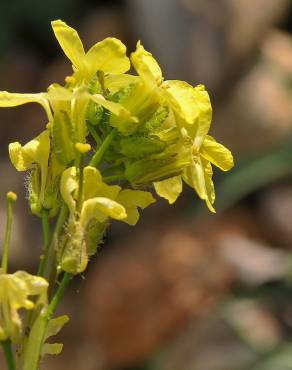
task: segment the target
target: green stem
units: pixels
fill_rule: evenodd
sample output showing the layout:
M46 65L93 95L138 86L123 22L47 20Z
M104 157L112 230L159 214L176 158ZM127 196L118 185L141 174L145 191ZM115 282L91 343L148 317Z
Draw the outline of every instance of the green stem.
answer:
M66 272L65 272L63 276L62 280L58 288L49 305L45 313L44 317L48 320L50 320L62 298L64 294L66 288L70 282L72 278L72 275Z
M50 303L44 311L40 313L40 316L36 320L34 325L30 333L25 354L23 361L23 370L39 370L39 364L44 343L47 327L54 313L64 294L65 290L69 283L73 275L65 272L63 276L62 280L57 290Z
M43 235L44 253L46 254L49 246L50 238L50 232L49 215L49 211L45 209L43 209L42 214L42 227ZM41 258L38 273L38 275L42 275L43 273L45 262L44 254Z
M3 248L2 262L1 266L4 273L6 273L8 269L9 251L10 248L11 232L13 217L13 209L12 205L14 201L14 199L8 195L11 193L7 193L7 218L5 236Z
M116 129L113 129L110 133L105 139L95 154L92 158L89 165L94 167L98 167L104 155L104 154L118 133Z
M126 180L124 176L125 175L120 174L116 174L116 175L103 176L103 180L106 182L109 182L121 180Z
M56 275L56 249L59 238L61 232L68 215L68 210L67 205L63 204L60 211L52 238L48 248L47 247L47 252L44 259L44 263L43 272L42 276L46 278L49 282L50 290L53 286L55 281Z
M16 370L16 369L13 352L12 351L11 342L10 340L6 340L1 342L5 356L6 361L7 365L7 369L10 370Z
M100 145L101 147L102 141L97 132L94 126L90 124L87 125L89 131L96 143L99 148Z

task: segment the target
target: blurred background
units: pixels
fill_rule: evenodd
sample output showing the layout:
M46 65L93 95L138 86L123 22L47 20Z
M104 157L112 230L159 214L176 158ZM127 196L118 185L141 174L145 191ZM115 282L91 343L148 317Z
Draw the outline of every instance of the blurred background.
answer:
M26 0L1 1L0 6L0 89L18 92L43 92L51 82L62 82L71 69L70 63L63 55L50 29L50 21L60 18L77 28L87 47L108 36L119 37L132 51L139 38L159 61L166 79L183 79L193 84L204 83L211 95L214 109L212 134L234 152L236 167L228 174L215 173L217 193L216 215L209 214L193 192L187 189L174 207L170 207L162 200L147 210L136 228L113 223L99 256L93 259L86 274L76 279L59 309L59 313L68 313L72 319L57 339L65 344L62 356L46 358L43 370L292 370L292 1L288 0L56 0L47 1ZM14 225L12 269L25 269L34 273L42 242L39 219L28 216L23 174L15 172L8 160L7 145L12 141L25 142L40 132L47 121L39 106L29 105L0 111L0 195L0 223L3 235L5 220L5 191L12 190L19 194ZM0 358L0 369L5 368Z

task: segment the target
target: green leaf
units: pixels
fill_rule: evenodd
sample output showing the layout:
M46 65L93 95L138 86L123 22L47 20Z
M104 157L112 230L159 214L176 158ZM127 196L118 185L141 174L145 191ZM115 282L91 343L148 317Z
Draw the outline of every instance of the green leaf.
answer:
M44 340L46 340L52 336L58 334L65 324L69 321L69 317L67 315L63 315L56 318L50 320L45 334Z

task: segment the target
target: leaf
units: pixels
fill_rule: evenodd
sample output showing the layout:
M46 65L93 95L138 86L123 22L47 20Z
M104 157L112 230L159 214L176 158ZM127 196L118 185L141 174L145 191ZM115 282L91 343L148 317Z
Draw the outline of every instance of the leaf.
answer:
M69 321L69 317L67 315L63 315L56 318L50 320L48 325L46 331L45 335L44 340L46 340L52 336L58 334L65 324Z
M51 344L47 343L43 345L41 355L43 357L48 354L49 355L57 355L61 353L63 348L63 344L61 343L57 343Z

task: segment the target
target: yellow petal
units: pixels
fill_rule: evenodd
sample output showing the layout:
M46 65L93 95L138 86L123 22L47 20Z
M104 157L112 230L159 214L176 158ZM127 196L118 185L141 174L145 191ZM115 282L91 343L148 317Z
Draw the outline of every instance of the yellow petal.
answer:
M14 344L18 343L23 337L23 333L24 325L23 327L22 317L19 312L20 309L24 309L31 310L34 306L34 302L28 299L30 295L38 295L41 297L42 303L46 303L47 299L47 290L48 284L42 277L34 276L22 271L19 271L13 274L0 274L0 337L4 339L9 338Z
M70 167L64 171L61 178L60 187L60 191L63 199L72 213L75 211L76 203L75 198L74 200L73 194L76 189L78 189L78 183L76 177L76 168L74 167Z
M31 168L32 164L32 158L28 156L26 152L23 150L23 146L18 142L12 142L14 143L10 143L8 148L9 152L10 159L15 168L19 171L25 171Z
M48 171L48 165L50 150L50 135L49 130L45 130L38 136L23 146L17 142L9 144L9 155L12 163L18 171L23 171L39 166L41 171L41 188L39 196L43 200L47 177Z
M65 54L76 68L79 70L86 70L85 59L85 52L82 43L76 30L70 27L64 22L60 20L52 21L52 27L55 35L59 43Z
M43 277L37 276L32 275L24 271L18 271L13 274L13 275L19 279L20 279L25 282L26 285L29 292L29 295L39 295L46 291L48 287L48 283Z
M130 63L129 59L126 55L126 46L118 39L109 37L97 43L87 52L86 56L86 60L91 77L98 71L102 71L106 73L118 73L116 74L124 73L130 69Z
M10 93L6 91L0 91L0 107L13 107L18 106L29 103L37 103L41 105L43 107L47 114L49 121L53 120L52 119L52 116L49 104L47 100L47 97L45 93L28 94L26 93Z
M116 200L126 208L127 217L121 220L131 225L135 225L138 221L139 217L138 207L142 209L146 208L148 206L156 201L151 194L151 193L143 191L126 189L120 192Z
M175 202L182 191L182 183L181 176L176 176L165 180L154 183L154 187L156 192L159 196L165 198L171 205Z
M98 169L94 167L90 166L86 166L83 171L83 200L86 200L90 198L97 197L103 197L115 200L117 196L121 189L121 187L117 185L107 185L102 181L102 177Z
M45 94L43 93L29 94L23 93L10 93L6 91L1 91L0 94L0 107L13 107L29 103L38 103L42 105L44 104L45 98Z
M97 196L97 189L101 187L102 181L102 177L99 171L99 170L94 167L90 166L86 166L83 170L83 200L87 200L88 199Z
M158 85L162 82L163 76L162 78L162 73L159 65L150 52L146 51L139 41L136 47L136 51L131 54L131 60L133 65L137 72L143 79L145 83L150 84L154 87L154 86Z
M132 116L131 113L120 104L105 99L102 95L98 94L94 94L96 95L91 95L90 98L95 102L101 105L117 116L124 118L131 122L137 123L138 121L137 117Z
M221 144L217 143L215 139L211 136L207 136L204 141L200 151L200 154L206 159L218 167L223 171L227 171L231 169L234 165L232 153L225 147Z
M213 174L211 164L205 160L198 157L194 159L193 165L185 169L183 176L184 181L191 187L195 190L200 198L205 201L210 211L214 213L216 212L213 206L215 199L215 194L214 185L212 179Z
M211 124L212 116L212 108L209 96L203 85L200 85L194 88L184 81L172 80L163 82L162 86L165 90L167 99L174 112L179 124L186 129L188 133L192 138L196 138L196 146L199 148L204 137L208 132Z
M83 203L80 220L81 226L85 228L92 219L96 219L100 222L105 222L108 217L110 217L117 220L121 220L126 218L127 216L125 208L120 204L108 198L102 197L96 197L87 200Z
M123 88L129 85L138 81L140 77L127 74L109 74L104 77L105 88L109 90L112 94Z

